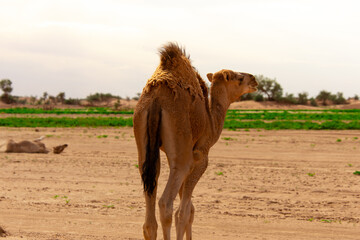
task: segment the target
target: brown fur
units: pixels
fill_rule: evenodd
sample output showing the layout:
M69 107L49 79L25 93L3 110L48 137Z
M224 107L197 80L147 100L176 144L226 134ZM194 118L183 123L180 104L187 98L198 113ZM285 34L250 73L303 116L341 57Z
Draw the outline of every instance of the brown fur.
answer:
M22 141L17 143L12 140L9 140L6 146L6 148L5 152L8 153L46 153L50 152L46 149L45 144L40 142L41 141Z
M59 154L64 151L64 149L69 145L65 144L62 144L64 145L58 145L60 146L53 147L53 153L55 154Z
M177 44L171 43L167 45L160 49L160 64L154 73L152 77L148 80L143 92L150 92L152 88L157 86L163 84L169 87L173 92L176 99L178 96L177 87L189 91L190 95L193 96L198 95L202 100L204 97L204 93L202 89L201 85L206 85L202 79L195 69L191 65L190 59L186 55L185 50L181 49Z
M198 73L192 66L184 51L175 44L171 43L160 49L160 63L154 74L148 81L139 100L134 112L134 133L138 151L139 170L143 180L146 206L145 222L143 226L144 239L156 239L157 233L157 223L155 215L155 210L157 183L160 172L159 148L166 153L170 169L170 174L164 191L159 201L160 217L163 230L163 236L165 240L169 240L173 211L173 202L178 193L180 197L180 205L175 214L175 220L177 239L181 240L186 232L186 239L191 239L191 229L194 216L194 207L191 201L191 197L195 186L207 167L209 150L217 141L221 133L227 109L231 103L239 99L243 94L256 91L257 82L251 74L235 72L230 70L223 70L206 75L212 84L210 91L211 99L208 101L208 93L206 85Z

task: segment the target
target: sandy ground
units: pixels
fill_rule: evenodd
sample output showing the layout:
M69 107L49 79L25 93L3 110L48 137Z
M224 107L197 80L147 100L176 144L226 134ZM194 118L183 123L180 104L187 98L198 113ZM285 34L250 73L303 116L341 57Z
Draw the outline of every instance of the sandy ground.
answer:
M231 131L224 131L219 141L212 149L208 168L194 191L193 200L196 209L193 230L193 239L360 239L360 177L353 174L356 170L360 171L360 131L286 131L242 130L237 132ZM66 143L70 145L61 155L47 154L14 154L0 153L0 226L10 234L7 239L142 239L142 227L145 210L141 184L137 166L137 152L131 128L120 128L88 129L84 128L54 129L40 129L38 133L33 129L0 128L0 144L7 139L19 140L36 138L47 135L43 142L49 147ZM159 191L163 191L168 175L168 168L164 155L162 155L162 170L159 183ZM160 226L157 238L163 239ZM178 205L178 198L175 203L175 210ZM172 230L173 237L175 230L173 225ZM100 134L108 136L99 138Z

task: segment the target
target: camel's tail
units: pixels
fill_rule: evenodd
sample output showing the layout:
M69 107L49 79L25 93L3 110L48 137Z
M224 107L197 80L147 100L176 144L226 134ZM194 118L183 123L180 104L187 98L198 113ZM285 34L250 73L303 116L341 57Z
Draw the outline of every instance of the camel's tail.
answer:
M157 184L156 177L158 169L157 168L159 164L160 158L160 153L159 149L161 145L160 133L161 117L161 108L157 101L155 100L150 108L147 119L147 134L148 140L146 146L146 158L144 163L142 167L142 175L141 175L144 187L144 190L150 197L155 189Z
M189 61L189 56L186 55L185 50L180 48L176 43L169 43L165 45L159 50L160 54L160 64L163 69L169 69L169 70L177 67L181 64L183 64L186 60L182 57L186 57Z

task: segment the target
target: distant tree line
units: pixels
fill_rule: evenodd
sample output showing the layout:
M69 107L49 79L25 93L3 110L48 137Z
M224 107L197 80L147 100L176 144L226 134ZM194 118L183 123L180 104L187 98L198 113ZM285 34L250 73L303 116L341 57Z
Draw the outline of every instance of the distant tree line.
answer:
M45 91L41 97L32 96L27 98L24 98L10 95L13 89L11 80L7 79L0 80L0 87L3 93L0 97L0 101L9 104L15 103L20 104L27 104L41 106L45 109L49 109L53 108L56 104L77 105L82 105L82 99L74 98L65 98L65 92L61 92L55 96L50 95ZM120 100L123 99L119 96L115 96L109 93L94 93L96 94L91 94L86 97L87 105L94 105L98 103L110 103L113 99L118 100L114 104L115 109L116 108L120 107ZM131 100L127 96L126 101Z
M294 94L283 93L283 89L279 83L274 79L269 78L262 75L256 75L255 77L259 84L257 92L248 94L242 96L242 100L252 100L260 102L265 101L272 101L285 104L312 105L313 106L323 105L323 106L335 104L346 104L347 101L341 92L334 94L324 90L320 91L318 95L310 98L307 92L298 93L296 97ZM65 92L60 92L57 96L52 96L45 92L43 94L40 98L32 96L28 99L12 96L11 93L13 89L11 80L7 79L2 79L0 82L0 87L3 93L0 97L0 101L1 101L7 104L16 103L20 104L43 105L44 108L51 108L55 105L59 104L76 105L81 105L81 99L71 98L65 99ZM95 93L87 96L86 100L89 105L94 105L100 103L110 103L113 99L117 100L114 104L115 110L121 106L120 102L123 98L119 96L115 96L109 93ZM138 93L131 99L138 100L141 94ZM359 96L355 94L354 99L359 101ZM127 97L123 100L129 101L131 97Z
M298 93L298 95L290 94L286 93L284 96L283 89L279 83L274 79L269 78L262 75L256 75L255 77L259 84L257 92L244 95L241 100L252 100L260 102L263 101L274 101L280 103L288 104L309 105L316 106L321 105L325 106L335 104L346 104L347 100L344 98L343 93L339 92L335 94L329 92L324 90L320 91L318 95L314 99L313 97L309 98L309 96L307 92ZM354 96L354 100L359 100L358 94Z

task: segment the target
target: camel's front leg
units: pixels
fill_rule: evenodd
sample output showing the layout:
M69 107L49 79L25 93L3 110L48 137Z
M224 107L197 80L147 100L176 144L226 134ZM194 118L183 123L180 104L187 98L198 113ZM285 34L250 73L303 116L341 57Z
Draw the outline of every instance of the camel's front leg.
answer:
M194 167L190 174L189 174L185 180L181 190L180 197L181 197L179 209L176 213L176 221L177 239L183 239L184 234L186 231L186 240L192 240L192 224L194 219L194 215L195 209L191 201L192 193L197 183L207 168L208 160L207 154L202 154L201 152L195 151L194 154Z

